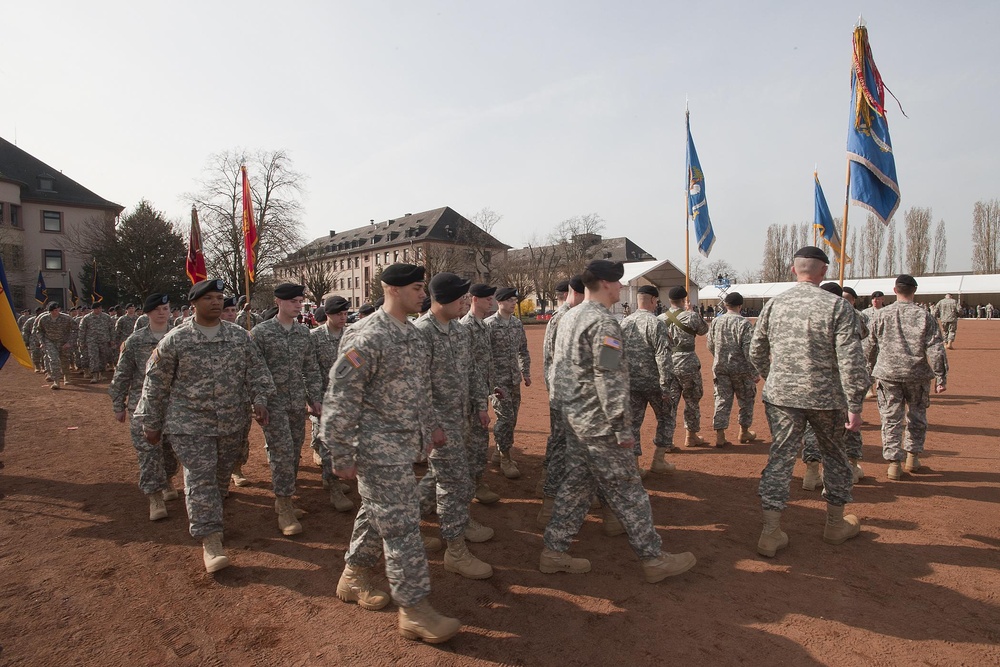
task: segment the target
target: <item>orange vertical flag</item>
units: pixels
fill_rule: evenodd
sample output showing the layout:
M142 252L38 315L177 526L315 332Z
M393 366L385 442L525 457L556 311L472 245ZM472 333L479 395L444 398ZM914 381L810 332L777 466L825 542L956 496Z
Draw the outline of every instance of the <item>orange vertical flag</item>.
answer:
M254 217L250 187L246 167L241 166L242 178L243 227L246 258L246 269L249 282L255 282L256 249L258 241L258 235Z
M201 231L196 208L192 206L191 216L192 218L189 236L188 249L186 261L186 273L193 284L207 279L207 273L205 261L203 253Z

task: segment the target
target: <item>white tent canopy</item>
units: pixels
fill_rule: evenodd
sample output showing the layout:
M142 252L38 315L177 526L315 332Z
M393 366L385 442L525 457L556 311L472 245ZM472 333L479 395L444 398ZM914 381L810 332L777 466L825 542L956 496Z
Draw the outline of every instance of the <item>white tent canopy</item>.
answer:
M620 281L627 287L622 294L622 302L628 302L633 308L636 304L637 288L643 285L654 285L661 293L661 299L666 302L666 291L675 286L683 286L685 282L685 272L669 260L655 260L642 262L632 262L624 264L624 274ZM691 301L696 302L699 294L697 285L692 283L691 288Z

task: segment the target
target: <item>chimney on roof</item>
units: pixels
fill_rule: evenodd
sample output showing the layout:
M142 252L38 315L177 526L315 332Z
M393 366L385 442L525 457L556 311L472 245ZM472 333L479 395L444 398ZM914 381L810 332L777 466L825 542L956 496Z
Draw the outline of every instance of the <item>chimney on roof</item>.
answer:
M374 227L375 223L374 219L370 219L370 222Z
M411 215L411 213L406 213L405 216L407 217Z
M332 238L334 237L336 233L335 230L330 230L329 233L329 237Z

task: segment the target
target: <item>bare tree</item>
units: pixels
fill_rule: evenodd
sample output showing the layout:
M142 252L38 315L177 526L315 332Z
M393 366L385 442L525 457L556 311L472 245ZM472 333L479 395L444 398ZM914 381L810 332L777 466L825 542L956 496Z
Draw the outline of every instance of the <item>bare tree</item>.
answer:
M972 239L973 249L972 265L974 273L996 274L1000 268L1000 198L987 201L977 201L974 206Z
M475 239L470 239L470 247L474 252L480 275L480 279L484 282L490 282L493 271L493 265L497 258L498 248L490 239L493 235L493 230L502 219L502 215L488 207L484 207L472 216L471 221L485 233L485 235L476 235Z
M748 269L741 270L737 275L737 282L744 284L753 284L761 282L761 278L760 271L756 269Z
M886 231L885 260L885 271L886 275L895 275L897 272L897 251L896 247L895 220L894 218L889 221Z
M696 281L701 286L708 284L715 284L719 277L728 278L735 283L737 271L728 261L720 259L708 263L706 267L707 277L707 282Z
M912 207L904 213L905 236L907 240L906 255L907 271L912 275L922 275L927 273L931 242L930 226L933 212L930 208Z
M857 259L859 266L863 268L861 275L868 277L880 277L882 267L882 248L885 241L886 227L875 215L869 214L863 228L861 245L865 250L863 260Z
M315 303L319 303L328 292L332 291L341 272L337 267L336 261L313 258L306 259L302 266L302 280Z
M534 287L535 279L530 261L521 257L514 257L508 256L495 263L494 267L495 277L493 285L511 287L517 291L519 304Z
M788 244L787 240L788 230L787 226L774 223L768 226L766 232L764 252L760 273L761 282L781 282L789 279L789 269L791 265L791 255L788 251Z
M565 271L565 267L561 266L560 257L557 247L546 244L536 237L526 244L528 271L531 277L534 292L542 302L538 304L542 309L556 302L555 286L562 279L569 276Z
M942 218L937 224L934 237L932 269L933 273L942 273L946 271L947 261L947 241L945 223Z
M558 224L551 237L551 245L556 246L564 269L568 275L574 275L580 273L589 261L594 259L595 248L600 242L605 226L605 221L597 213L591 213L574 217L563 221Z
M710 273L707 265L703 257L695 255L690 257L687 273L688 279L699 286L709 284L715 280L709 280Z
M210 274L222 276L239 291L244 285L245 263L242 218L242 183L240 167L246 165L250 181L258 238L255 271L258 275L267 272L271 267L301 246L301 205L299 201L306 177L294 170L286 151L274 151L234 149L210 156L199 183L199 191L185 194L186 199L199 209L203 232L206 260Z

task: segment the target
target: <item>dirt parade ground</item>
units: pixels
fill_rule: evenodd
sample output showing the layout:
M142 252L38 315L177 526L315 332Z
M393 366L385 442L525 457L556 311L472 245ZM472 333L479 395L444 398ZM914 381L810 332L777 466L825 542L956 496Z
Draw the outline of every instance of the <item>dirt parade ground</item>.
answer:
M65 390L50 391L40 376L9 362L0 373L0 434L5 445L0 482L0 665L584 665L871 664L1000 665L1000 470L1000 322L961 321L950 363L948 391L932 399L924 472L889 483L881 454L877 406L869 399L864 407L864 479L856 486L850 511L862 519L862 535L836 548L821 541L826 508L818 493L801 490L802 463L797 464L790 504L782 519L791 544L774 559L759 557L755 548L761 525L757 486L771 440L758 394L754 426L761 439L752 445L682 449L669 457L679 468L673 474L648 476L645 482L666 551L693 551L699 562L689 573L649 585L624 536L605 538L597 515L591 513L570 553L593 560L592 573L543 575L537 568L542 542L534 520L542 501L535 495L548 428L547 398L541 378L541 326L528 326L535 382L524 391L515 445L523 477L506 481L491 463L488 482L504 497L498 505L473 507L474 517L497 530L494 540L470 548L496 569L493 578L474 582L443 571L441 551L430 555L434 607L463 621L463 632L439 648L406 640L397 633L395 605L374 613L339 601L335 594L354 515L334 512L306 445L297 500L307 512L302 535L287 539L278 532L260 428L253 426L247 488L234 488L225 505L225 541L233 566L213 576L204 573L200 544L189 536L182 500L168 502L169 519L150 523L147 502L138 489L136 457L125 426L114 421L106 383L91 386L78 376ZM702 435L712 437L711 359L699 337L706 391L702 404ZM644 460L651 458L652 414L643 428ZM736 436L735 409L729 439ZM432 521L423 532L437 535Z

